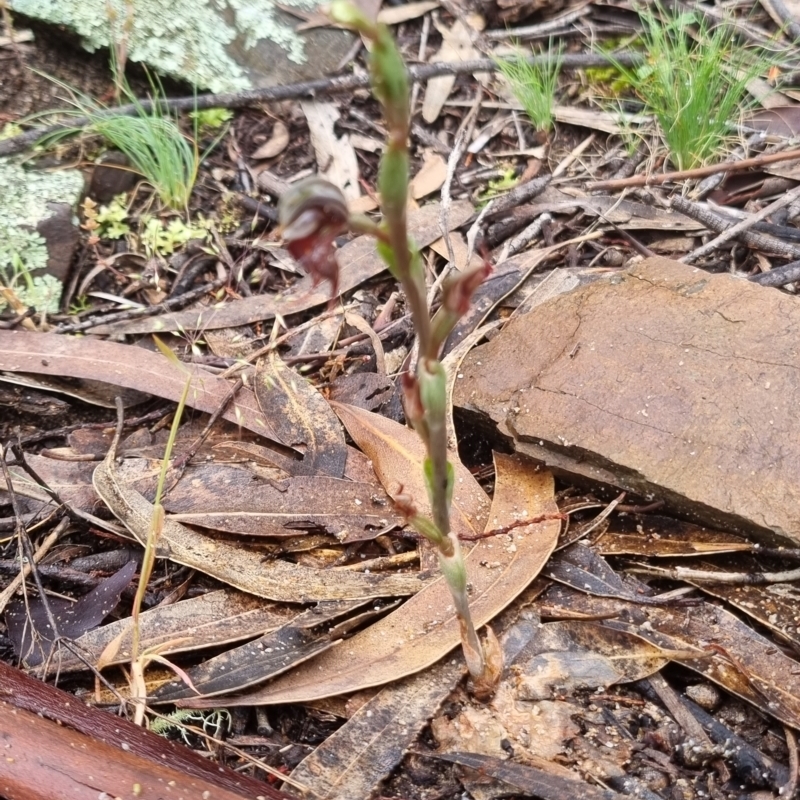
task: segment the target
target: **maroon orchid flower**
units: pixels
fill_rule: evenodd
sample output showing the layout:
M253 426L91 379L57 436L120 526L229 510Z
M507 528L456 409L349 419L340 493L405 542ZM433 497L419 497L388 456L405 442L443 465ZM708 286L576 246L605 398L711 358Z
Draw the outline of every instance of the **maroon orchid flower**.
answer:
M335 239L348 230L349 214L345 198L339 189L328 181L317 176L311 176L291 186L281 197L279 203L279 220L283 230L283 238L291 255L313 279L313 285L317 286L322 280L330 280L332 287L332 297L338 297L339 266L335 254Z

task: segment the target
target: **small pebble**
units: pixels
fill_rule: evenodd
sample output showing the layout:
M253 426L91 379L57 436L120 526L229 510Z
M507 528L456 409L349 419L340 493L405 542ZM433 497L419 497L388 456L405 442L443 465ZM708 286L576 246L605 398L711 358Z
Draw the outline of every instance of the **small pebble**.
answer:
M692 685L687 687L685 691L687 696L705 710L712 711L718 707L722 699L720 691L713 685L706 683Z

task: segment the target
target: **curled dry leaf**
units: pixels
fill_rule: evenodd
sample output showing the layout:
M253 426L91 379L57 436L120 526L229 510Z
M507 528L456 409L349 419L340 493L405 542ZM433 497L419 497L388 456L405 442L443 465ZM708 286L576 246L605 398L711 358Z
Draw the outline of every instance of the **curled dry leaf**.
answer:
M426 583L421 575L394 575L360 574L342 570L318 570L278 560L265 561L262 554L203 535L167 517L158 541L157 556L198 570L243 591L265 598L290 603L369 598L383 596L401 596L415 593ZM93 477L94 490L119 520L141 544L145 543L153 518L154 506L139 492L119 482L112 451L108 455L96 468Z
M285 364L273 350L257 366L255 387L255 393L262 412L280 432L278 436L285 445L301 450L304 454L303 460L286 462L286 467L293 470L293 475L325 475L339 478L343 476L347 452L342 428L327 402L312 384Z
M440 577L394 612L313 661L271 682L262 691L225 701L227 705L249 705L302 702L388 683L426 668L459 644L460 636L447 583ZM470 602L476 626L484 625L503 609L535 578L556 545L560 524L554 519L513 528L509 533L482 538L465 557L471 587ZM552 474L537 469L530 459L495 454L497 483L487 526L490 530L557 512ZM351 435L370 454L382 482L395 483L402 477L409 486L414 479L421 482L420 442L414 433L398 424L359 409L336 409L346 421ZM482 491L468 471L465 476L456 466L455 507L464 496L480 499Z
M284 123L279 120L275 122L270 139L260 146L250 157L255 160L269 159L279 155L288 145L290 140L289 129Z

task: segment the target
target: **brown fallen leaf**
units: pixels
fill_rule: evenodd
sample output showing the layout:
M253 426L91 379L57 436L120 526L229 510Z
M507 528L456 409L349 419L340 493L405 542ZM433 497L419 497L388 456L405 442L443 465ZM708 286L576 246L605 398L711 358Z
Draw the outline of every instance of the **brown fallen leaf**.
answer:
M543 572L545 576L568 586L595 596L614 597L644 604L659 602L650 597L648 588L638 592L622 579L620 575L599 555L591 548L578 541L556 554L548 563Z
M149 609L140 615L141 650L157 648L162 655L224 645L277 629L295 615L295 610L285 605L274 604L253 596L230 590L220 590L168 605ZM111 642L120 637L115 655L108 664L130 662L131 621L123 618L85 634L75 641L75 646L89 663L95 663ZM69 650L61 648L51 664L50 672L68 672L87 669L87 665Z
M612 598L593 597L562 586L552 586L537 600L536 607L549 615L564 613L613 616L602 623L609 627L630 632L663 648L675 651L696 649L702 652L702 658L676 660L772 716L793 727L800 727L800 674L797 661L786 655L769 640L722 607L705 603L693 606L690 613L676 614L673 609L640 605Z
M157 556L196 569L240 590L265 598L283 602L296 603L406 595L416 593L426 582L421 575L359 574L344 570L318 570L278 560L265 561L263 554L208 537L166 517L158 543ZM134 489L121 483L116 472L112 446L106 459L97 466L93 475L95 491L117 518L141 544L145 543L152 521L154 507L146 498Z
M332 407L343 423L351 437L372 462L375 473L388 494L393 497L401 490L413 499L421 513L431 515L423 474L423 463L426 456L425 446L417 434L409 428L383 416L354 406L332 403ZM451 513L451 528L460 537L473 537L483 532L489 509L488 497L470 473L451 452L456 477Z
M270 138L254 151L250 157L255 160L268 159L273 158L281 153L288 145L290 140L289 129L282 121L276 119Z
M458 654L441 660L426 670L388 685L358 708L345 725L330 736L301 762L292 773L292 778L306 786L321 800L370 797L378 785L401 760L424 726L467 672L462 655ZM503 636L503 662L510 665L536 634L536 628L529 624L514 624Z
M195 667L186 670L192 685L188 685L182 680L172 680L160 686L149 698L155 702L175 702L198 695L207 698L242 690L263 682L294 667L333 646L335 640L329 633L330 623L370 601L357 600L320 603L297 614L278 629L269 632L254 640L213 657Z
M550 699L555 694L570 694L579 689L598 689L647 677L664 667L670 660L697 656L696 652L666 650L626 631L619 631L590 622L562 621L544 624L529 650L530 656L518 663L516 694L519 699L534 700Z
M304 457L300 460L289 462L294 475L326 475L340 479L344 473L347 451L343 432L336 416L325 399L309 381L287 366L275 351L271 352L259 362L256 369L255 394L264 417L270 420L281 442L288 446L303 451Z
M313 288L311 276L307 276L282 295L259 295L239 299L234 302L164 315L157 318L98 326L91 331L96 335L143 333L176 330L188 331L234 327L271 319L277 314L285 316L328 303L330 296L329 287L325 285ZM376 252L374 240L370 237L362 236L347 243L337 254L340 266L339 290L345 293L385 270L386 266ZM409 232L419 247L424 247L442 235L439 220L439 205L433 202L409 214ZM472 205L466 201L454 201L449 209L449 221L453 229L463 225L473 213Z
M87 631L97 628L119 603L123 591L130 583L136 571L136 561L131 561L114 574L104 579L90 592L74 602L62 597L49 598L47 607L39 596L25 600L21 598L9 604L5 616L6 625L18 659L30 667L39 665L50 656L54 642L57 637L76 639ZM50 613L58 629L53 631L50 622Z
M311 662L275 680L258 692L226 700L226 705L250 705L301 702L384 684L425 669L459 644L460 636L447 583L440 577L394 612ZM473 618L477 627L486 624L513 600L537 575L555 546L560 526L556 520L514 527L510 533L481 539L466 555L467 570L471 586L470 601ZM495 454L497 483L487 526L490 529L557 512L553 492L553 479L549 472L538 471L529 459ZM413 460L408 449L385 451L386 441L378 438L379 448L372 457L378 474L391 482L406 473L411 484ZM400 429L397 434L402 447L413 448L416 435L396 423L385 420ZM468 480L457 471L454 505ZM467 492L473 495L483 491L476 485ZM355 418L350 408L346 418L349 425ZM363 432L354 425L351 434L356 430L356 440Z
M565 798L582 798L582 800L625 800L629 796L608 789L604 789L583 781L576 775L573 780L556 773L490 756L463 752L465 753L441 754L439 758L470 768L523 791L528 795L547 800L565 800Z
M194 365L177 365L158 353L139 347L89 338L42 333L0 330L0 371L24 372L95 380L136 390L177 402L182 394L187 378L191 375L191 388L186 402L188 406L209 413L217 411L231 390L233 384ZM275 441L279 441L259 408L252 390L242 387L224 414L225 419Z
M800 629L798 625L798 604L800 600L800 591L794 583L773 583L762 585L727 584L685 579L707 594L724 600L744 614L777 633L779 637L793 644L796 648L800 648ZM756 575L761 573L763 565L758 562L757 558L751 559L737 559L735 572L743 572ZM700 563L697 568L706 572L727 572L720 565L709 563Z
M638 527L634 533L631 525L626 525L624 529L608 530L593 542L593 548L603 555L632 555L658 557L683 557L747 551L753 550L756 545L738 536L726 532L706 529L694 524L656 515L647 515L641 518L630 518ZM621 523L616 519L611 524L616 527Z
M401 526L403 522L380 485L319 476L301 476L279 481L264 481L250 471L219 464L203 464L195 468L176 485L164 500L164 507L173 520L192 525L241 535L279 537L296 536L306 530L323 530L345 543L373 538L377 532L393 524Z

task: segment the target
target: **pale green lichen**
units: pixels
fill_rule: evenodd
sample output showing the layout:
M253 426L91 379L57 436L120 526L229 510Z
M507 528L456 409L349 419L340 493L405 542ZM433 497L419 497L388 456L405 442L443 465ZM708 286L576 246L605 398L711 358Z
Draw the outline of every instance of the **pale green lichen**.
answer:
M22 270L29 275L31 271L45 269L49 257L45 241L35 228L38 224L52 215L47 203L59 202L75 206L83 189L83 177L80 172L72 170L49 172L27 170L11 159L0 159L0 263L0 280L4 279L7 284Z
M11 0L10 7L18 12L71 28L82 37L88 50L106 46L122 38L121 32L130 19L130 32L127 38L128 55L132 60L145 62L167 74L178 76L212 92L235 91L251 87L246 72L229 54L228 48L236 40L243 42L246 49L252 48L258 40L268 39L280 45L295 64L304 62L303 42L293 27L279 20L274 0L229 0L217 3L212 0L178 0L166 5L156 0L85 0L79 3L60 0ZM285 5L307 8L315 6L314 0L284 0Z

